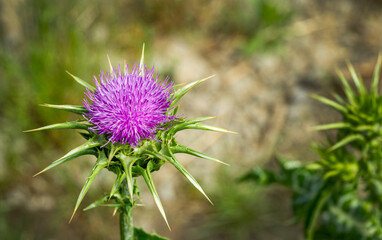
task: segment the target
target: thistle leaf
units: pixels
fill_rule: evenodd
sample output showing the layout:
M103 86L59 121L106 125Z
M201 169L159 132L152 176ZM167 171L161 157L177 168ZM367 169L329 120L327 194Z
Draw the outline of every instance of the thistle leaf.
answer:
M180 106L177 106L173 108L172 115L176 115L178 111L179 107Z
M362 80L360 79L353 66L349 63L348 64L348 68L354 82L361 96L364 96L367 92Z
M212 201L209 198L205 193L202 188L192 175L186 170L176 158L168 158L168 161L184 175L194 186L196 188L206 197L209 202L213 205Z
M371 91L376 97L378 94L378 86L379 82L380 70L382 58L381 53L378 57L378 59L374 70L373 79L371 87Z
M81 106L73 105L63 105L45 104L40 104L40 106L51 108L62 110L63 110L71 112L82 115L84 113L87 111L85 107Z
M23 131L25 132L29 132L46 130L59 129L81 129L88 130L88 125L86 124L81 123L77 122L66 122L64 123L59 123L46 126L34 129Z
M264 169L257 167L242 177L240 179L241 182L248 181L250 180L255 182L257 184L265 186L265 185L269 185L278 181L278 176L274 172Z
M341 71L337 70L337 74L341 81L344 88L345 93L349 101L349 102L353 104L354 102L355 93L354 92L350 86L348 82Z
M314 198L311 203L308 209L308 211L306 215L306 219L304 224L304 228L305 234L306 239L312 240L313 238L314 232L314 228L319 215L322 210L322 209L330 195L330 191L327 190L328 184L328 180L327 183L323 185Z
M140 75L142 77L144 77L144 57L145 43L143 43L141 57L139 66L140 72L139 76Z
M195 150L182 145L176 145L178 146L174 146L170 147L170 149L174 154L179 153L184 153L195 156L201 158L209 160L223 164L229 166L229 164L228 164L210 156L206 154L199 152Z
M134 227L134 235L136 239L137 240L168 240L170 239L159 236L156 234L150 234L144 231L143 229Z
M164 155L160 153L158 153L147 151L150 154L154 156L167 161L171 164L187 178L194 186L196 188L204 195L209 202L213 205L213 204L206 194L205 193L199 184L194 178L181 164L175 157L167 145L167 149L166 150L169 155L170 153L170 156Z
M79 132L80 135L87 140L88 140L93 136L91 134L83 132Z
M335 122L337 123L333 123L321 125L313 127L314 130L319 131L323 130L338 129L349 128L350 126L350 124L349 123L341 122Z
M126 175L125 171L124 173L118 173L117 177L109 195L109 199L116 193L123 180L126 176Z
M87 155L96 155L97 153L95 150L91 149L84 149L86 150L81 150L74 152L71 154L67 154L63 157L55 161L41 171L34 175L34 177L49 170L54 167L55 167L80 156Z
M82 210L87 211L96 207L101 206L105 204L106 204L107 201L108 203L109 197L106 195L101 198L92 203Z
M346 113L347 109L341 105L327 98L314 94L312 94L312 97L321 102L339 111L343 113Z
M182 123L185 125L193 124L198 123L212 119L217 118L214 116L207 116L209 117L204 117L189 119L186 120Z
M112 65L111 61L108 55L107 56L108 61L109 65L110 71L111 76L115 77L115 75Z
M378 126L368 125L360 125L354 128L355 131L369 131L371 132L376 131L377 128L378 130L379 126L377 125Z
M368 221L362 221L361 219L357 219L351 212L345 211L341 208L337 206L333 205L331 205L329 209L329 210L333 215L335 218L339 220L339 222L346 223L348 227L349 228L353 228L357 229L358 232L362 234L362 238L360 239L366 239L374 235L372 235L374 231L373 227L375 227Z
M69 222L73 219L74 215L83 199L90 187L95 178L101 170L107 166L108 162L104 152L103 151L99 151L98 158L91 171L80 193L78 198L72 215Z
M153 180L151 176L152 162L150 161L147 165L146 169L144 169L138 166L134 168L138 169L142 175L151 193L158 208L168 227L171 230L166 217L164 209L161 202L158 194L155 187Z
M85 211L90 210L96 207L102 206L105 207L111 207L115 209L117 209L122 206L121 205L120 203L105 203L103 204L102 204L95 206L90 205L84 209L82 210ZM113 213L113 217L115 214L116 213Z
M229 133L236 134L238 133L234 132L218 127L204 124L190 124L186 126L185 125L184 129L193 129L202 130L218 132L225 133Z
M137 158L134 158L130 156L125 155L124 153L120 152L116 157L121 160L121 162L125 171L126 178L127 180L130 197L131 201L133 201L134 188L134 184L132 174L132 167L137 160Z
M323 179L326 180L330 178L339 174L339 171L337 170L330 170L332 171L328 171L323 175Z
M364 139L362 135L360 134L354 134L350 135L344 138L328 149L330 151L332 151L337 149L356 140L362 140Z
M173 101L170 106L170 108L174 106L189 90L195 86L196 86L205 81L215 76L216 75L213 75L206 78L196 81L193 82L177 90L173 93L171 97L172 97Z
M100 136L96 135L96 136L88 140L88 141L81 145L73 149L59 159L55 161L47 167L38 173L33 176L36 176L50 169L77 157L80 156L88 154L94 154L95 156L96 152L92 148L102 145L105 140Z
M209 120L214 118L216 117L205 117L190 119L182 121L173 126L170 131L170 135L174 135L177 132L185 129L186 126L197 123Z
M105 140L100 136L96 135L96 136L88 140L88 141L74 149L73 149L61 158L64 158L77 152L81 151L95 147L100 146L103 144L104 144Z
M335 93L334 92L333 96L337 101L339 104L344 105L346 104L346 102L342 97Z
M96 88L83 80L71 74L70 72L66 71L76 82L88 89L92 91L96 90Z

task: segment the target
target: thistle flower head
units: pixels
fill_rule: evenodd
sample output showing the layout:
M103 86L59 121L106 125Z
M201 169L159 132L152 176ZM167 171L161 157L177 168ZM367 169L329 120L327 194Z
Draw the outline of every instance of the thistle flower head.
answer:
M168 77L162 82L158 82L158 76L154 77L154 68L148 71L135 65L130 73L127 65L125 69L125 73L121 73L119 68L106 74L101 71L98 79L95 77L96 90L92 91L88 89L83 103L88 112L84 114L85 118L95 126L90 129L100 135L105 134L112 143L128 144L132 147L139 145L143 139L155 139L155 134L162 125L170 121L177 117L167 115L170 105L172 101L170 96L173 84L168 82Z
M83 80L69 73L80 85L87 88L83 102L84 106L43 104L43 106L75 113L83 116L87 121L80 119L72 122L58 123L35 129L29 131L56 129L79 129L81 136L88 140L83 144L78 146L42 170L37 175L82 155L95 155L97 159L77 200L72 217L79 207L86 193L101 169L106 168L117 175L116 180L110 193L106 196L90 205L87 209L106 204L110 200L117 200L118 208L123 209L127 202L134 206L136 200L133 195L140 195L136 190L134 178L141 176L143 177L163 217L167 223L165 213L150 173L159 170L161 166L167 162L172 165L179 171L210 201L199 184L178 160L174 154L182 153L225 164L219 160L178 143L175 138L175 133L189 129L193 129L227 133L231 131L201 123L214 117L206 117L190 119L184 119L176 115L178 108L177 103L189 90L213 76L190 83L184 86L175 88L166 78L163 82L158 82L158 76L154 77L154 67L150 70L144 68L144 50L143 48L140 64L134 66L130 72L127 65L122 75L120 68L114 69L109 61L111 70L107 73L101 72L98 78L94 79L95 87ZM130 147L138 147L132 152ZM127 184L128 194L126 191L125 184ZM154 141L143 141L146 139ZM121 195L123 204L121 205Z

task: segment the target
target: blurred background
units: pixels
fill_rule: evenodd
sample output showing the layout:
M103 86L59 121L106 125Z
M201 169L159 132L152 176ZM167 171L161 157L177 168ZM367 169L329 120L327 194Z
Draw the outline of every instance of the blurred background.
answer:
M317 157L311 148L311 141L322 141L325 135L310 130L312 126L333 121L339 117L326 107L313 100L308 94L317 93L327 96L341 90L334 69L343 69L347 60L352 62L365 80L371 77L378 53L382 50L382 0L239 0L190 0L186 1L174 0L151 1L147 0L66 0L0 0L0 239L119 239L118 216L112 216L113 209L99 208L86 212L78 211L72 223L68 223L78 195L94 161L91 157L82 157L33 178L34 174L84 140L74 131L55 131L23 133L24 130L75 119L72 114L39 107L43 103L80 105L82 101L84 89L70 78L66 70L89 82L103 69L108 70L107 54L114 65L139 61L142 43L146 44L146 64L155 66L163 79L167 76L177 83L193 81L215 74L216 76L191 91L180 103L180 111L185 117L220 116L209 123L237 132L237 135L199 132L191 132L177 136L180 142L227 162L229 167L195 158L180 156L181 161L201 184L214 203L214 207L180 174L170 166L165 165L161 171L153 174L157 189L164 205L172 231L168 230L144 184L140 183L143 206L135 209L135 224L147 230L174 239L196 240L207 239L254 239L259 240L302 239L301 227L292 217L288 200L290 193L279 186L261 190L252 184L238 183L238 179L255 165L273 167L274 155L310 162ZM83 208L110 190L114 180L112 175L104 170L93 184L82 204Z

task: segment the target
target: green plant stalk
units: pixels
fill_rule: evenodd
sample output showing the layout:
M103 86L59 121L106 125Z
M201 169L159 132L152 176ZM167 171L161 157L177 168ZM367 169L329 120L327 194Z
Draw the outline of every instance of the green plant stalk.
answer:
M124 201L124 205L119 208L120 214L120 239L123 240L134 240L134 234L133 215L133 211L132 213L133 208L132 204L129 202ZM124 180L123 180L120 187L120 191L122 196L129 196L128 187L126 179Z
M330 196L330 192L324 190L320 193L318 195L314 201L312 207L311 205L312 211L311 209L312 213L311 216L308 216L309 220L308 218L305 228L307 228L305 230L306 240L313 240L314 238L314 228L319 215L325 203L329 197Z

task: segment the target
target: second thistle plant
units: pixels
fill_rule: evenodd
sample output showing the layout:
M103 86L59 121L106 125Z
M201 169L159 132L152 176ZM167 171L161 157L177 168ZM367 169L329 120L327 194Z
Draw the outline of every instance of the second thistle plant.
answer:
M78 129L80 134L86 139L85 143L73 149L37 174L39 174L83 155L94 155L97 159L80 193L73 212L72 218L79 207L85 195L96 177L102 169L106 169L117 175L110 192L87 207L86 210L99 206L110 206L120 213L120 227L121 239L163 239L158 236L148 234L133 226L132 210L136 203L139 192L134 180L141 175L146 183L162 216L168 225L165 212L151 176L152 172L160 170L163 164L168 163L175 167L182 174L210 201L200 185L195 179L177 159L174 154L183 153L220 163L224 163L217 159L180 144L176 141L175 136L178 132L189 129L195 129L227 133L227 130L201 123L214 117L206 117L191 119L185 119L177 114L178 107L177 103L190 89L208 79L208 78L193 82L182 87L174 86L167 78L162 82L158 82L158 76L154 77L154 68L148 70L144 64L144 50L140 63L133 66L130 71L128 65L123 69L110 67L110 72L106 73L102 72L99 77L94 79L95 87L72 75L75 80L87 89L84 101L84 106L70 105L58 105L44 104L45 107L72 112L79 115L80 119L75 121L55 124L35 129L30 131L56 129Z
M343 84L344 92L346 99L334 94L335 100L328 99L317 95L313 95L317 100L331 107L340 113L343 121L323 125L315 127L316 130L336 130L336 136L333 140L329 140L325 146L316 147L321 160L311 163L302 163L298 161L286 161L277 159L281 170L277 172L256 168L242 179L253 180L259 184L265 185L273 183L279 183L291 189L293 193L292 205L296 219L303 222L305 236L306 240L319 239L357 239L375 240L382 239L382 119L382 96L379 92L381 58L379 56L369 91L350 63L348 67L355 87L354 91L341 72L337 72Z

